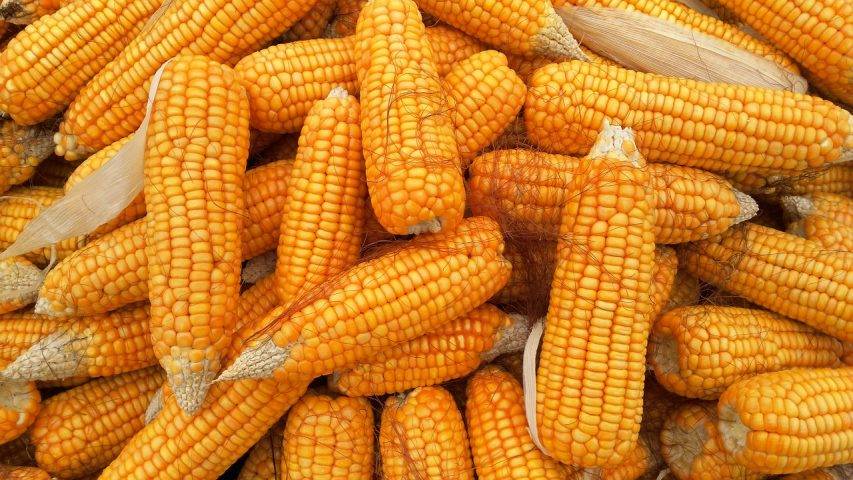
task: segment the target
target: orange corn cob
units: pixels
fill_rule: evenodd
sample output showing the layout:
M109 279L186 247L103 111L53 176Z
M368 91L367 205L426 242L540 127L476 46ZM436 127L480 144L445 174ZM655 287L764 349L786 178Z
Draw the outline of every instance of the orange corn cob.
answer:
M488 2L484 0L463 0L456 2L449 2L442 0L418 0L418 4L424 11L488 44L508 53L527 55L542 55L557 59L575 58L586 59L578 44L554 9L549 0L503 0L496 2Z
M678 264L677 255L674 249L667 247L656 247L654 257L654 264L652 270L652 279L650 284L649 299L651 303L650 318L653 323L667 305L674 287Z
M746 171L769 174L781 171L796 171L848 160L853 156L853 117L844 109L818 97L756 87L702 82L574 61L549 65L538 70L530 81L525 111L527 131L532 141L544 150L570 154L584 153L593 144L598 127L605 118L636 130L638 148L649 161L679 164L717 171L737 172Z
M783 476L780 480L843 480L853 478L853 465L839 465L837 466L817 469Z
M682 4L676 0L555 0L555 6L567 4L584 7L598 7L619 9L638 12L677 24L690 30L722 40L750 53L763 57L794 73L800 73L795 62L784 53L768 43L755 38L740 30L736 26L710 16L705 15Z
M687 273L683 270L679 269L676 274L673 286L667 303L663 311L664 312L677 307L694 305L699 303L701 295L699 280L694 276Z
M805 170L794 175L789 173L765 175L742 172L727 175L731 182L738 188L748 193L752 193L792 195L800 195L823 192L844 194L848 196L853 195L853 166L848 163L829 165L821 168Z
M454 135L452 121L445 104L430 45L425 35L420 13L412 0L373 0L366 5L360 14L355 39L356 70L361 88L361 117L367 181L372 206L378 220L390 232L396 234L431 232L454 228L462 218L465 201L464 185L460 170L460 158Z
M88 244L57 265L44 279L35 310L40 313L63 316L82 315L107 312L148 298L148 258L145 253L145 220L136 220L105 235ZM246 199L245 225L241 232L242 255L246 258L250 258L275 248L279 235L279 228L292 161L279 161L250 170L245 175L243 189Z
M9 442L22 435L35 420L40 408L40 396L34 382L0 379L0 444ZM1 475L0 478L6 478Z
M753 470L765 473L793 473L816 468L853 462L853 367L835 368L794 369L757 375L733 384L721 396L717 407L722 445L735 461Z
M449 392L440 387L420 387L408 393L389 397L382 412L379 439L383 479L388 480L473 480L474 476L469 445L462 416Z
M278 305L276 291L277 283L274 275L270 275L261 279L242 293L237 308L237 325L231 341L228 358L232 358L240 352L253 333L247 326L253 325L258 321L262 319L274 308Z
M46 400L39 415L30 432L30 438L35 448L36 459L41 468L60 478L76 478L98 472L115 458L124 446L143 426L143 415L155 391L159 390L165 379L165 374L159 367L155 366L116 376L97 379L61 393Z
M479 52L486 50L486 45L457 29L443 24L438 24L426 27L426 37L432 49L433 60L438 74L443 77L449 73L457 63L467 59Z
M349 36L354 34L359 13L368 0L337 0L336 9L336 15L332 22L332 31L336 36L341 37Z
M236 321L234 314L240 293L241 233L245 205L242 187L249 145L249 108L247 98L232 69L200 56L175 57L165 68L154 100L145 157L146 245L145 253L149 260L148 288L151 305L151 333L157 358L167 373L170 386L179 404L191 415L199 408L209 385L220 369L220 355L227 349Z
M270 429L255 445L250 451L236 480L281 480L283 476L280 470L280 465L282 457L282 445L283 441L282 430L284 429L277 424Z
M31 125L48 120L61 112L90 80L121 52L129 39L136 37L161 2L154 0L90 0L69 2L55 13L45 16L16 35L0 54L0 83L4 88L0 89L0 110L8 114L19 124ZM99 124L104 120L93 116L86 121Z
M853 19L853 5L844 0L824 0L813 2L798 0L787 2L760 0L748 2L729 0L715 0L737 17L790 55L804 67L813 85L848 104L853 104L853 83L850 78L853 73L853 56L849 55L853 47Z
M50 475L45 471L35 467L24 467L0 465L0 478L7 480L51 480Z
M510 68L512 68L526 84L534 72L538 69L546 65L558 62L553 59L541 55L533 56L529 56L508 54L507 56ZM589 62L596 64L617 66L618 64L607 58L600 56L582 45L581 50L587 57Z
M0 314L11 312L31 304L36 300L38 289L44 278L44 273L30 262L22 257L13 257L0 262Z
M466 219L454 230L420 236L399 248L386 251L375 258L361 262L317 287L309 296L290 306L276 308L260 323L263 327L241 353L239 358L218 378L224 380L252 377L259 378L274 376L279 379L303 375L319 376L350 368L375 356L392 346L421 336L476 308L503 286L509 275L510 265L502 256L503 240L496 224L489 219L475 217Z
M367 189L364 180L364 162L362 151L358 100L342 89L335 87L326 99L315 103L308 114L302 132L283 211L277 253L276 274L279 305L289 304L327 279L339 274L358 260L361 248L367 207L366 202Z
M61 5L66 5L72 1L68 0L4 0L0 2L0 22L3 21L13 24L25 25L30 24L42 17L50 14L59 9Z
M612 467L600 468L581 468L565 477L568 480L636 480L647 474L652 474L656 475L662 461L657 452L653 451L649 441L642 435L638 441L637 446L628 453L621 463Z
M736 462L732 456L723 450L721 437L717 425L717 416L713 403L705 402L694 402L685 404L674 411L666 421L660 435L661 453L671 472L679 480L717 480L724 479L759 480L764 476L749 470Z
M374 461L374 424L372 408L367 398L332 397L309 392L289 410L284 433L282 464L282 477L292 480L313 479L344 480L372 480Z
M248 53L256 50L280 34L314 6L315 0L262 0L251 2L239 0L187 0L169 3L148 28L129 43L116 58L100 71L75 98L64 115L56 141L56 153L70 160L84 157L134 132L143 120L151 77L164 62L177 55L204 55L213 61L232 65Z
M469 162L477 153L497 139L516 117L524 102L526 87L519 77L507 66L507 57L501 53L493 50L487 50L476 54L456 64L444 78L444 85L452 115L456 140L463 168L467 168Z
M646 343L651 322L649 293L654 259L654 234L652 228L652 196L646 187L649 177L644 160L636 150L631 132L606 124L590 154L583 162L584 172L577 173L578 194L565 205L557 249L557 260L537 375L537 402L536 415L540 440L547 453L563 463L583 467L608 467L618 465L636 445L642 413L642 389L645 371Z
M492 151L476 158L470 167L469 189L470 207L475 214L491 216L502 222L504 230L516 233L533 233L553 237L559 228L560 214L564 206L575 194L572 183L580 167L580 160L572 157L516 149ZM654 230L657 243L678 243L697 240L722 232L732 225L752 217L757 212L757 205L751 198L732 188L728 182L719 176L693 168L673 165L649 164L648 168L654 195Z
M106 315L68 319L56 319L30 313L12 313L0 316L0 365L9 361L0 375L9 379L30 380L57 380L77 376L108 376L143 368L154 364L155 360L150 337L148 307L140 305L126 308Z
M710 239L686 245L679 252L680 263L690 273L707 282L731 292L775 312L803 322L821 331L844 341L853 341L853 322L849 321L853 307L849 293L853 288L853 277L850 273L853 262L853 252L826 251L819 244L770 228L747 222Z
M371 396L404 391L415 387L441 384L449 380L466 376L473 371L483 362L489 362L500 354L522 350L529 332L527 318L510 316L493 306L486 304L418 338L393 346L368 361L348 370L336 372L329 380L330 387L349 396Z
M703 306L675 308L659 318L653 328L649 343L651 365L659 382L669 390L685 397L715 399L731 384L755 374L799 367L829 367L838 365L842 349L840 342L807 326L770 312L733 307Z
M6 192L11 186L21 184L33 177L37 166L51 154L53 149L52 132L46 125L39 125L27 127L19 125L11 120L1 120L0 125L0 194Z
M317 0L313 7L303 16L290 27L281 37L282 42L289 42L320 38L324 35L335 10L337 0Z
M797 218L803 218L810 215L816 215L824 217L849 227L853 227L853 199L844 195L831 193L814 193L806 196L783 197L781 201L783 208L788 215Z
M817 243L826 249L853 252L853 227L848 226L823 216L817 215L810 215L805 218L790 223L787 232Z
M491 365L483 368L471 377L467 386L466 416L473 460L479 480L529 479L546 480L565 480L572 467L565 467L544 454L533 442L528 431L521 385L508 372Z

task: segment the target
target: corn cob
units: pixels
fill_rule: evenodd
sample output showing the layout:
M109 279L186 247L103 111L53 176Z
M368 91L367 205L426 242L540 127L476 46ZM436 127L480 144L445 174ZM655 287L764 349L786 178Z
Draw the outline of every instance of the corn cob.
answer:
M454 228L462 219L465 197L459 154L454 135L451 117L447 112L429 41L425 37L421 16L413 0L372 0L360 13L355 40L356 71L361 88L361 117L367 181L373 210L384 228L393 234L410 234ZM398 19L389 24L388 18Z
M802 0L783 2L761 0L750 2L741 2L730 0L715 0L721 5L799 62L807 72L810 81L814 86L848 104L853 104L853 58L850 54L853 37L851 30L853 14L853 5L843 0L824 0L816 2L806 2Z
M585 60L586 58L569 31L548 0L530 0L490 2L482 0L464 0L457 2L449 2L442 0L418 0L418 5L426 12L445 22L502 51L524 55L541 55L557 59L575 58Z
M77 376L108 376L139 369L155 364L155 359L150 338L148 306L139 305L130 307L100 316L75 318L70 322L66 319L56 319L30 313L13 313L0 316L0 359L12 361L0 373L0 377L22 380L56 380Z
M148 19L162 3L156 0L91 0L70 2L54 13L43 17L16 35L0 54L0 85L0 111L7 112L17 123L31 125L46 121L60 113L95 75L123 50L127 39L138 36ZM86 121L100 124L103 118L93 117Z
M34 382L0 379L0 444L9 442L22 435L35 420L40 408L40 396Z
M817 469L786 475L780 478L780 480L845 480L853 477L853 465L839 465L837 466Z
M495 366L486 366L471 377L467 385L466 416L473 460L479 480L527 479L548 480L565 480L572 467L566 467L542 453L532 440L527 428L521 385L507 372Z
M285 426L281 475L289 480L315 479L344 480L372 480L374 459L373 411L367 398L332 397L309 392L290 409Z
M30 432L30 438L35 448L36 460L41 467L58 478L74 478L98 472L116 457L124 446L143 426L143 415L152 397L165 380L165 373L158 367L154 366L116 376L97 379L83 385L61 393L46 400L39 415Z
M36 309L39 313L62 316L83 315L107 312L148 298L148 259L145 253L145 219L140 219L119 228L88 244L60 263L46 276L39 293ZM281 161L265 165L248 171L245 176L243 190L246 196L246 220L241 235L242 253L245 258L250 258L275 248L278 239L281 214L285 200L287 183L292 166L292 161Z
M763 478L761 474L749 471L746 467L738 464L730 454L723 450L721 437L717 425L717 415L713 403L705 402L693 402L685 404L674 411L666 421L660 434L661 446L661 453L671 472L679 480L716 480L723 479L756 480Z
M642 413L642 388L645 370L646 343L650 326L651 303L649 297L654 255L654 235L652 227L652 195L646 187L649 177L644 160L635 149L632 132L605 124L597 142L577 176L578 194L566 203L557 248L557 260L537 375L537 402L536 415L540 440L546 451L563 463L583 467L608 467L617 465L636 446Z
M289 307L277 307L261 323L265 328L249 342L239 357L218 379L225 380L250 377L262 378L274 375L280 379L296 374L319 376L350 368L375 356L393 345L411 340L433 330L482 304L504 285L509 275L510 265L502 256L503 240L496 224L487 218L475 217L466 219L454 230L425 235L359 264L318 286L310 295ZM342 324L352 328L341 329Z
M541 148L558 153L575 154L585 152L593 143L598 128L605 117L637 131L637 147L649 161L679 164L717 171L736 172L747 171L770 174L780 171L795 171L853 159L853 117L847 111L821 98L784 91L719 83L708 83L574 61L545 66L536 72L530 82L525 109L526 127L531 140Z
M677 255L674 249L667 247L656 247L654 257L654 262L652 270L652 278L649 291L649 299L651 303L650 318L653 323L667 305L672 291L674 287L676 274L678 267Z
M49 187L16 187L5 193L0 199L0 249L6 249L13 243L24 228L42 209L48 207L55 201L62 197L62 189ZM55 245L56 258L63 259L71 254L85 243L85 235L64 240ZM44 247L25 255L27 259L40 264L47 264L53 257L53 247Z
M581 468L568 475L565 480L636 480L648 474L656 474L662 462L658 452L652 450L650 443L645 437L641 435L635 448L630 451L622 462L615 466L602 468Z
M817 243L826 249L853 252L853 227L848 226L829 218L817 215L810 215L805 218L792 222L787 229L788 233L798 236Z
M669 390L686 397L709 399L717 398L730 384L756 374L798 367L816 368L837 366L842 352L841 342L819 333L807 326L770 312L733 307L702 306L675 308L659 318L653 328L649 343L651 363L658 381Z
M15 466L36 466L32 450L32 446L28 442L27 435L22 435L11 441L4 443L0 443L0 465Z
M367 207L362 150L358 100L342 89L336 87L325 100L315 103L309 112L302 132L283 211L277 253L276 273L279 304L287 305L315 287L326 279L339 274L358 260L361 248Z
M683 306L690 306L699 303L701 295L699 280L694 276L687 273L682 269L678 269L675 279L667 304L664 308L663 313L671 309Z
M246 54L256 50L292 25L314 5L315 0L262 0L251 2L235 0L187 0L168 4L157 19L140 35L134 38L117 57L99 72L78 94L65 113L56 142L56 153L70 160L84 157L134 132L143 120L151 77L164 62L177 55L205 55L212 61L233 65Z
M420 387L408 393L389 397L382 412L379 439L383 478L387 480L473 480L473 468L467 435L461 414L449 392L441 387Z
M280 465L282 457L282 444L283 442L282 429L278 424L270 429L255 445L250 451L236 480L281 480L283 476L280 470Z
M21 257L13 257L6 260L0 261L0 314L5 314L29 305L35 301L39 287L44 278L44 273L30 262Z
M0 125L0 194L6 192L11 186L21 184L33 177L37 166L51 154L53 149L52 140L52 133L46 125L22 126L10 120L1 120ZM4 90L0 90L1 95Z
M776 194L789 195L801 195L815 193L837 193L849 196L853 195L853 166L848 163L842 163L821 168L802 171L795 175L783 174L764 175L745 172L727 175L731 182L738 188L748 193L758 193L770 195Z
M50 474L36 467L23 467L0 465L0 478L7 480L51 480Z
M303 16L290 27L281 37L282 42L291 42L312 39L321 38L324 34L334 13L337 0L317 0L313 7Z
M451 111L456 139L463 168L467 168L469 162L481 150L497 139L516 117L524 102L526 87L519 77L507 66L507 57L501 53L493 50L487 50L476 54L456 64L444 78L444 85Z
M426 27L426 37L432 49L433 60L438 74L443 77L449 73L457 63L467 59L474 55L487 49L483 43L455 28L446 25L439 24Z
M4 21L11 24L26 25L30 24L42 17L51 14L56 11L62 6L72 2L69 0L4 0L0 2L0 22Z
M180 56L169 63L163 72L153 105L145 156L146 246L145 253L149 260L148 288L151 305L151 332L156 356L167 373L169 384L179 404L191 415L199 408L209 385L220 369L220 354L227 349L236 321L234 313L240 293L241 239L244 199L242 188L249 144L249 108L247 98L232 69L200 56Z
M526 84L534 72L538 69L546 65L557 62L553 59L541 55L531 56L507 54L508 64ZM587 57L589 62L596 64L617 66L618 64L609 59L599 55L585 47L581 45L580 49Z
M329 379L330 388L350 396L371 396L404 391L415 387L441 384L449 380L466 376L473 371L483 362L487 362L504 353L521 350L529 333L528 320L523 317L507 315L492 305L485 304L422 336L389 348L367 362L348 370L337 372Z
M794 196L782 197L781 202L783 208L788 215L795 218L804 218L811 215L815 215L823 217L839 223L848 227L853 227L853 199L843 195L831 193L815 193L804 196Z
M686 271L702 280L731 292L775 312L797 320L844 341L853 341L853 322L848 321L853 310L849 293L853 287L853 277L850 273L853 262L853 253L824 250L820 245L774 229L747 222L710 239L685 245L679 252L679 261Z
M274 275L270 275L261 279L241 294L237 309L237 324L234 335L232 337L228 357L230 359L237 355L254 333L246 326L253 325L265 317L274 308L278 305L276 293L277 282Z
M735 461L753 470L765 473L794 473L816 468L853 462L853 366L835 369L829 368L797 369L761 374L733 384L721 396L717 407L722 445Z
M341 37L349 36L354 34L358 17L361 10L368 0L337 0L336 11L336 15L332 23L332 31L336 36Z
M505 230L516 234L527 232L553 238L558 229L562 207L576 194L571 187L581 163L577 158L524 150L498 150L481 155L474 160L470 169L469 189L470 207L475 214L490 216L499 220ZM713 174L692 168L672 165L650 164L648 168L654 195L654 229L657 243L678 243L701 239L722 232L731 226L750 218L757 212L757 205L751 198L733 189L727 181Z

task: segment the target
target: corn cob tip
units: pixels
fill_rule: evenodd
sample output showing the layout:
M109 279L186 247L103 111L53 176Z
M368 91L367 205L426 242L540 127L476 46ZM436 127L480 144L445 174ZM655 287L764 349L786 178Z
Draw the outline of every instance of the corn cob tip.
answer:
M13 361L0 373L0 377L12 379L33 381L40 380L59 380L70 377L86 375L86 371L83 364L85 350L88 342L85 335L76 335L68 331L62 330L51 333L35 343Z
M442 226L444 222L441 217L437 217L432 219L424 221L409 227L407 233L415 235L425 233L437 233L442 230Z
M173 358L164 358L164 365L170 365L166 368L169 387L174 395L176 403L187 415L192 416L200 409L216 374L214 370L210 368L208 359L201 362L203 367L201 371L194 371L191 362L185 358Z
M145 425L151 423L162 410L164 405L163 390L162 388L159 388L152 397L150 402L146 409L143 419Z
M338 99L342 100L347 98L349 95L348 91L343 87L337 86L333 87L327 97L329 99Z
M240 354L229 367L224 370L215 381L229 381L245 379L262 379L272 377L275 370L285 363L289 353L288 349L279 347L272 340L268 340L259 345L247 347Z
M613 152L620 152L625 155L634 166L639 166L643 165L644 161L635 144L635 137L632 129L613 124L605 119L601 129L588 155L591 158L603 157L608 155Z
M734 219L733 224L741 223L754 217L759 212L759 207L756 201L750 196L736 189L732 189L737 202L740 208L739 214Z
M723 448L731 454L736 454L746 447L747 436L750 430L742 421L736 410L729 404L724 404L718 411L718 428Z
M23 306L31 304L36 300L39 288L44 278L44 272L28 261L18 261L16 258L0 262L0 305L6 305Z
M511 322L500 329L497 333L497 338L492 348L480 355L484 362L490 362L500 355L521 351L524 347L532 329L533 324L528 317L516 314L509 315Z
M46 298L40 296L35 300L34 313L51 317L67 317L76 315L76 308L72 305L68 305L61 309L56 309L55 304Z
M574 59L585 61L590 61L588 56L581 49L579 44L569 30L565 23L557 12L549 5L549 11L544 12L548 17L549 24L544 27L536 34L532 40L534 53L558 60Z
M803 218L813 213L815 209L815 205L809 198L802 196L784 196L780 198L780 203L785 213L792 218Z

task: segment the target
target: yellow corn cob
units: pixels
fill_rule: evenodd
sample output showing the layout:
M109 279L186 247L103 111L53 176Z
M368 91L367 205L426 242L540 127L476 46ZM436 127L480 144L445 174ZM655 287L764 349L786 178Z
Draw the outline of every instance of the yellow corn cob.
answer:
M469 204L474 214L490 216L502 222L504 230L515 234L532 233L553 238L559 227L560 213L566 202L576 195L571 184L580 167L579 158L516 149L492 151L476 158L471 165L469 183ZM713 174L692 168L673 165L649 164L648 168L654 195L654 229L657 243L679 243L701 239L724 231L732 225L752 217L757 212L757 205L751 198L732 188L726 180Z
M853 5L844 0L825 0L810 2L799 0L785 2L762 0L743 2L731 0L715 0L721 5L799 62L807 72L811 83L818 88L848 104L853 104L853 56L849 55L853 47Z
M817 215L834 221L849 227L853 227L853 199L844 195L831 193L814 193L809 195L803 196L784 197L781 199L782 207L788 215L797 218L804 218L811 215Z
M452 70L456 63L460 62L487 48L484 44L461 31L446 25L438 24L426 28L426 37L432 49L433 59L438 75L445 76Z
M650 284L649 299L651 303L650 318L653 323L667 305L675 284L675 280L678 267L677 255L674 249L667 247L656 247L654 257L654 264L652 270L652 279Z
M508 372L491 365L483 368L471 377L467 385L466 416L473 460L479 480L529 479L546 480L565 480L571 467L566 467L547 456L535 445L528 432L521 385Z
M678 269L673 286L667 303L663 311L664 312L677 307L694 305L699 303L701 295L699 280L694 276L687 273L682 269Z
M134 132L144 118L146 101L151 77L164 62L179 54L206 55L210 60L232 65L248 53L256 50L291 26L315 4L315 0L262 0L251 2L239 0L187 0L169 3L157 18L144 32L133 39L118 56L98 73L75 98L64 115L56 141L56 153L70 160L84 157Z
M549 65L537 70L530 82L525 109L525 118L528 134L534 143L548 151L571 154L583 153L592 145L597 129L605 118L636 130L638 148L649 161L680 164L716 171L769 173L804 170L853 158L853 115L821 98L786 91L718 83L708 83L574 61Z
M336 15L332 23L332 31L336 36L341 37L349 36L354 34L359 13L368 0L337 0L336 11Z
M11 312L28 305L34 302L37 296L38 289L44 277L44 273L30 262L21 257L13 257L0 262L0 314Z
M237 308L237 324L234 335L232 337L228 356L229 360L237 355L254 333L246 326L251 325L264 318L273 308L278 305L276 293L277 282L274 275L270 275L261 279L242 293Z
M842 342L842 355L841 359L844 364L849 365L853 365L853 342Z
M23 467L0 465L0 478L7 480L51 480L50 475L45 471L35 467Z
M682 396L707 399L717 398L729 385L755 374L799 367L829 367L838 365L842 349L840 342L805 325L767 311L732 307L703 306L676 308L660 317L654 325L649 343L651 365L659 382L668 389Z
M853 252L826 251L820 245L774 229L747 222L710 239L686 245L679 252L680 265L700 279L731 292L775 312L803 322L823 332L845 341L853 341L853 322L849 321L853 307L849 293L853 288L853 277L850 273L853 262Z
M441 384L449 380L466 376L473 371L483 362L489 362L500 354L522 350L529 332L528 321L525 317L511 317L492 305L485 304L422 336L389 348L367 362L348 370L337 372L329 379L330 387L349 396L371 396L404 391L415 387Z
M649 294L654 256L654 235L652 227L652 195L646 187L649 177L644 160L636 150L631 131L606 125L577 177L578 194L565 205L557 249L557 260L537 375L537 403L536 414L540 440L547 453L563 463L583 467L606 467L618 465L636 445L642 413L642 388L645 370L646 343L651 322Z
M55 319L30 313L10 313L0 317L0 364L8 362L0 376L10 379L29 380L56 380L77 376L108 376L139 369L155 364L155 359L150 338L148 306L131 306L105 315L67 319Z
M145 253L149 260L148 288L151 305L151 333L157 358L167 373L170 386L180 405L191 415L199 408L209 385L220 369L220 355L228 348L236 320L234 313L240 293L241 234L245 204L242 188L249 146L249 107L245 92L232 69L200 56L180 56L169 63L163 72L153 105L145 156L146 246Z
M282 454L281 448L283 443L282 428L277 424L268 431L255 445L251 450L244 463L236 480L280 480L284 477L280 469Z
M70 4L71 0L4 0L0 2L0 21L5 21L11 24L27 25L32 23L43 16L51 14L60 8L60 6Z
M503 0L496 2L488 2L484 0L463 0L455 2L449 2L442 0L418 0L418 4L424 11L488 44L508 53L527 55L542 55L557 59L575 58L586 59L578 44L554 9L549 0Z
M743 172L728 175L730 181L740 189L748 193L752 193L792 195L800 195L823 192L844 194L849 196L853 195L853 166L848 163L830 165L817 169L812 169L799 172L795 175L785 174L762 175Z
M425 235L356 265L320 285L307 297L289 307L278 307L260 322L263 328L244 349L239 357L218 379L225 380L250 377L262 378L274 375L280 379L296 374L319 376L350 368L377 355L393 345L411 340L431 331L482 304L504 285L509 275L510 265L502 256L503 240L496 224L489 219L475 217L466 219L455 230Z
M826 249L853 252L853 227L848 226L823 216L817 215L809 215L805 218L792 222L788 227L787 232L817 243Z
M507 54L509 65L519 76L526 84L534 72L538 69L551 63L557 63L554 59L539 55L535 56L531 56ZM581 51L587 56L589 62L596 64L617 66L618 64L607 58L601 56L595 53L584 46L580 46Z
M838 466L816 469L782 476L779 480L845 480L853 477L853 465L839 465Z
M31 125L48 120L61 112L75 97L85 84L123 50L128 39L136 37L161 2L154 0L92 0L70 2L56 12L41 18L14 37L0 54L0 108L20 124ZM101 124L102 118L94 117L86 120Z
M60 478L74 478L98 472L115 458L131 437L143 428L143 415L155 391L159 390L165 379L165 374L159 367L155 366L116 376L97 379L47 399L43 404L42 410L30 431L30 438L35 448L36 459L41 468Z
M88 244L60 263L47 275L39 293L40 297L36 307L36 312L54 315L68 316L107 312L148 298L148 259L145 253L145 220L136 220ZM245 258L250 258L275 248L279 235L279 228L292 161L279 161L250 170L245 175L243 190L246 196L246 209L245 224L241 234L242 253Z
M658 453L652 450L649 440L642 436L638 440L637 446L629 452L622 462L615 466L603 468L585 468L579 469L567 476L565 480L636 480L648 474L656 475L662 461Z
M337 0L317 0L313 7L284 33L280 39L284 42L289 42L319 38L323 36L335 11Z
M284 435L281 475L289 480L316 479L341 480L372 480L374 461L374 424L372 408L367 398L332 397L309 392L291 408L287 418Z
M477 153L497 139L516 117L524 102L526 87L519 77L507 66L507 57L501 53L493 50L487 50L476 54L456 64L444 78L444 85L452 115L455 135L463 168L467 168L469 162Z
M797 66L786 54L764 41L759 40L741 31L735 26L689 8L675 0L555 0L555 6L566 4L585 7L601 7L635 11L677 24L690 30L722 40L753 54L766 58L794 73L799 73Z
M753 470L765 473L794 473L816 468L853 462L853 366L835 369L829 368L797 369L761 374L733 384L721 396L717 407L722 445L737 462Z
M0 464L11 466L36 466L32 450L32 446L28 442L26 435L24 435L5 443L0 443Z
M377 218L386 230L397 235L439 231L443 228L452 229L462 218L465 201L464 185L460 170L460 160L451 118L448 114L429 42L425 36L420 13L412 0L371 0L361 12L355 37L356 69L360 85L362 130L367 179L371 203Z
M52 132L47 125L39 125L28 127L20 125L10 120L1 120L0 125L0 194L4 193L13 185L21 184L33 177L37 166L51 154L53 149L52 140ZM0 90L1 95L4 90Z
M62 188L44 187L16 187L5 193L0 199L0 250L8 248L16 239L30 221L37 216L42 209L47 207L63 196ZM56 244L56 259L63 259L85 244L85 236L68 238ZM35 263L48 263L52 257L52 247L43 247L24 256Z
M382 412L379 439L383 479L388 480L473 480L474 476L469 445L462 416L449 392L441 387L420 387L408 393L389 397Z
M35 420L40 408L40 396L34 382L0 379L0 444L9 442L22 435ZM7 478L2 476L0 471L0 478Z
M683 405L673 412L664 424L660 435L661 453L671 472L679 480L718 480L722 479L759 480L764 476L749 470L735 461L733 457L723 449L714 404L707 402L691 402Z
M362 244L367 205L358 100L342 89L335 87L326 99L315 103L308 114L302 132L283 211L277 253L276 274L279 305L289 304L327 279L340 273L358 260Z

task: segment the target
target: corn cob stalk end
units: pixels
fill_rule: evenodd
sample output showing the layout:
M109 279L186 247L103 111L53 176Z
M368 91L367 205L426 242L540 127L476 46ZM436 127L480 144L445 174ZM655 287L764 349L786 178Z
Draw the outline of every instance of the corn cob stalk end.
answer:
M44 315L52 317L64 317L76 315L76 308L72 305L67 305L60 309L56 308L58 305L45 298L39 296L36 300L34 308L34 313L41 315Z
M718 427L723 448L731 454L735 454L746 447L747 437L750 430L741 420L736 410L731 405L727 404L718 410Z
M86 370L83 365L83 356L87 345L87 341L84 335L75 336L71 331L61 330L50 334L35 343L13 361L0 373L0 377L19 380L58 380L70 377L86 375Z
M163 393L163 389L161 388L156 391L151 400L144 414L143 422L146 425L152 422L160 412L163 408L164 402Z
M276 369L285 363L289 353L289 349L277 346L272 340L267 340L256 346L251 346L244 349L231 365L222 372L217 379L217 381L229 381L245 379L260 379L272 377Z
M44 278L44 272L28 261L22 258L15 258L0 261L0 313L4 313L32 303L36 300L38 289Z
M521 315L514 314L510 315L511 322L500 329L497 334L497 338L492 348L482 354L481 357L484 363L490 362L499 356L508 353L519 352L523 349L530 334L533 324L528 317Z
M177 403L186 414L192 416L201 408L211 384L217 375L210 365L210 361L206 359L201 361L202 369L197 372L188 358L164 357L161 361L167 371L168 381Z
M792 218L803 218L813 213L815 209L814 203L809 198L802 196L784 196L780 198L780 203L786 215L790 216Z
M735 224L741 223L755 217L759 211L759 207L756 201L750 196L734 188L733 192L740 208L740 212L733 222L733 226Z

